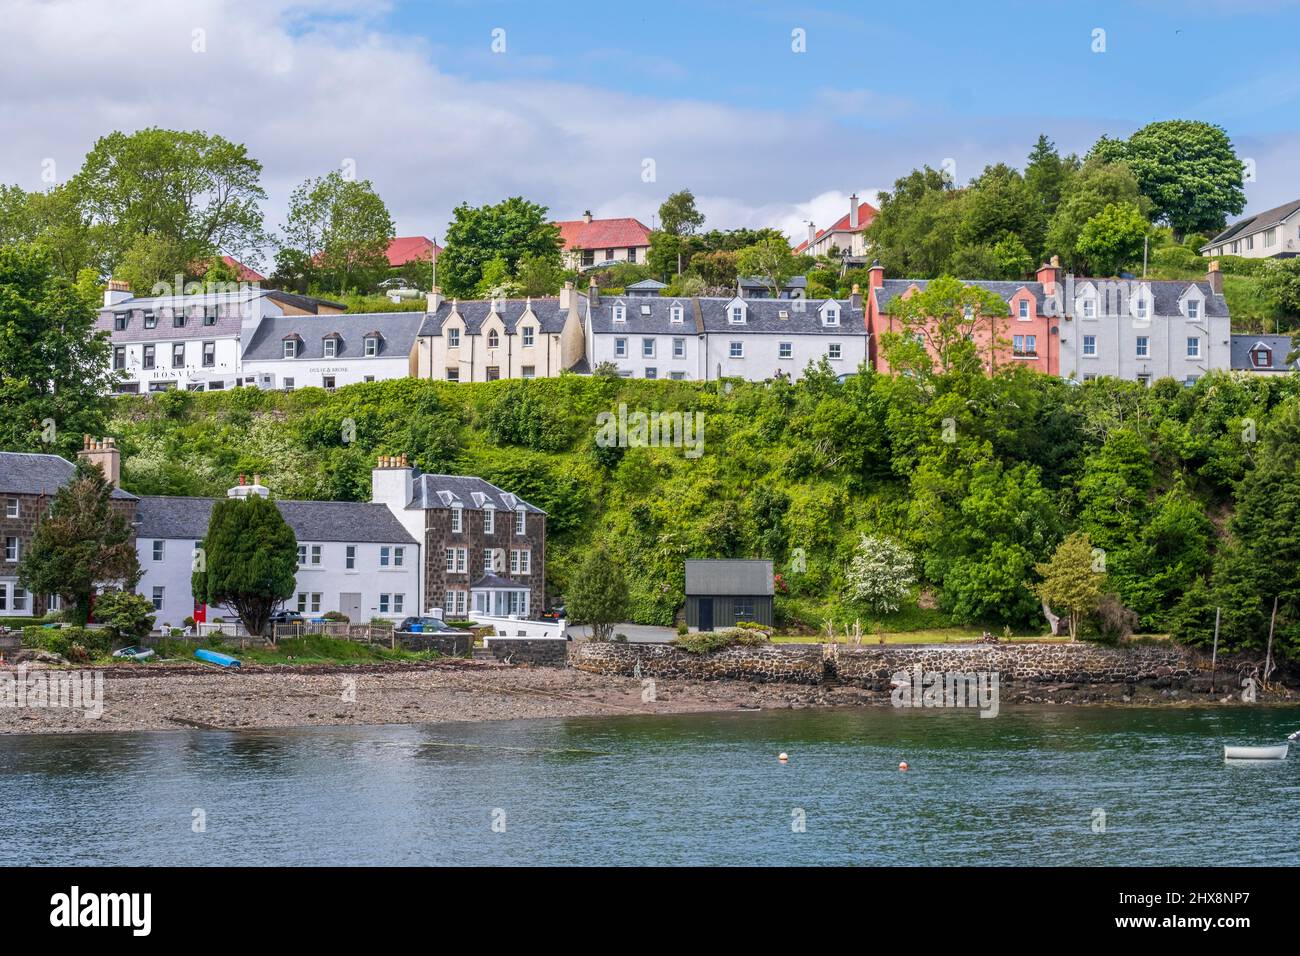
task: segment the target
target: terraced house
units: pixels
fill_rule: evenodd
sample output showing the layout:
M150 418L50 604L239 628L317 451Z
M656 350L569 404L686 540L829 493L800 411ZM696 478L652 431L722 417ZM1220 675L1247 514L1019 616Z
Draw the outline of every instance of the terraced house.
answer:
M415 372L417 338L424 319L423 312L392 312L384 313L353 313L313 316L287 315L263 317L244 346L243 365L245 379L251 378L260 388L290 390L305 387L322 387L329 390L355 383L408 377Z

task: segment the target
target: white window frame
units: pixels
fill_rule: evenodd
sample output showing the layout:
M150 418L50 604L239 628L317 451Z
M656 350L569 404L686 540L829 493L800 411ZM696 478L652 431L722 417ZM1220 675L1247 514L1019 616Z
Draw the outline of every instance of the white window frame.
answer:
M642 338L642 358L656 358L656 340L652 337L648 338Z
M1150 341L1148 336L1138 336L1135 341L1135 358L1141 359L1150 357Z
M830 361L837 361L842 359L842 343L829 343L827 356Z
M1197 359L1201 358L1200 336L1188 336L1186 343L1186 357L1190 359Z
M534 347L534 329L531 325L527 325L522 328L522 343L523 347Z
M744 343L741 341L729 341L729 359L744 359Z
M521 507L516 512L515 533L518 537L526 534L526 509Z
M1097 343L1095 335L1083 335L1081 342L1081 355L1084 357L1097 357Z
M332 359L336 357L337 340L333 336L329 336L322 339L323 358Z
M283 353L282 357L285 359L293 359L297 357L297 340L291 338L283 340Z
M460 329L456 327L452 327L447 330L447 348L460 348Z
M614 351L615 357L622 358L627 357L627 338L616 338L614 342Z
M793 358L793 342L778 342L778 358L784 360L789 360Z
M488 506L484 508L483 530L485 534L495 534L495 507Z
M451 532L456 534L463 533L463 508L459 505L453 505L451 508Z
M152 541L151 554L151 559L156 562L160 562L165 560L165 539L155 539Z

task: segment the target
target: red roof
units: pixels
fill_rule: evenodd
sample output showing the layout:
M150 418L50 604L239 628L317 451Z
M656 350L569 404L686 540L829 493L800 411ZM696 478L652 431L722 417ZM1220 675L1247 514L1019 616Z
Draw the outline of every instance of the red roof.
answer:
M435 256L441 254L442 249L427 237L421 236L396 237L391 240L387 250L387 254L390 267L399 267L413 261L426 262L430 261L431 253Z
M861 202L858 208L859 223L857 229L850 229L848 212L827 229L819 230L816 234L816 240L819 240L831 232L860 232L868 227L879 211L867 202ZM795 253L801 252L810 242L806 239L794 248Z
M223 255L219 258L228 266L234 269L237 275L237 281L244 282L262 282L266 278L254 270L228 255ZM197 260L190 265L191 272L200 275L207 272L207 260Z
M609 219L594 219L589 223L582 219L557 222L565 249L594 249L650 246L650 230L636 218L613 218Z

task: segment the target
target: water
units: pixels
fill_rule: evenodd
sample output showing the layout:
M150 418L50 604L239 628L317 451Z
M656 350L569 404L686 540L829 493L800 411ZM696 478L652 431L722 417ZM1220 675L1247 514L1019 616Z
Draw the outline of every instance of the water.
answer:
M1300 709L1006 709L994 720L963 712L863 709L232 732L160 732L0 738L0 864L923 864L1298 864L1300 855L1300 758L1251 766L1225 766L1221 743L1275 743L1300 726ZM807 832L792 831L795 809L804 811ZM1106 832L1093 832L1096 809L1106 811ZM206 832L192 832L196 808L205 814Z

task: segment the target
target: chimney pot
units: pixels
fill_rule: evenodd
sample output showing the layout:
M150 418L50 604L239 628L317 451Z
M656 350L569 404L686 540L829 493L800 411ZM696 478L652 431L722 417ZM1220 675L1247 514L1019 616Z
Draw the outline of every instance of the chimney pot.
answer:
M1215 259L1209 262L1207 269L1207 279L1213 294L1222 294L1223 288L1223 277L1219 260Z

